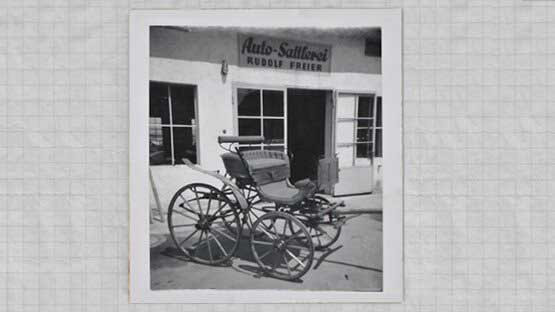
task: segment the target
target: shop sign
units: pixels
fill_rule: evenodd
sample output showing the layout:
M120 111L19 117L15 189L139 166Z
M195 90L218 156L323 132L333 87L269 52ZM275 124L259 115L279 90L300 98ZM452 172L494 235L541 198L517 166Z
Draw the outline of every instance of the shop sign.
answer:
M238 37L239 66L246 67L252 67L274 69L279 69L316 72L331 72L331 45L320 44L269 37L265 36L240 34Z

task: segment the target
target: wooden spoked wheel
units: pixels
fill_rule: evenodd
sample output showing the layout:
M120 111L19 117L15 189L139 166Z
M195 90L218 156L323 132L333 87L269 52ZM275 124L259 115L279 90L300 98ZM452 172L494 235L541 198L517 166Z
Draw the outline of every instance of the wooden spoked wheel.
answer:
M189 259L200 263L213 265L224 263L232 257L238 247L240 235L241 223L234 203L220 190L207 184L196 183L185 186L178 190L171 200L168 210L168 224L171 236L176 245Z
M316 250L324 249L330 246L337 241L341 233L341 227L338 223L339 216L336 211L332 211L322 216L318 216L310 213L297 217L306 225ZM315 196L306 200L305 203L311 211L316 212L322 211L326 209L331 205L330 201L323 197L319 196Z
M269 212L258 218L254 224L251 234L251 247L254 258L262 270L267 274L275 278L286 280L296 280L303 276L310 268L312 264L314 255L314 247L311 239L307 239L309 235L307 228L297 219L291 215L283 212Z

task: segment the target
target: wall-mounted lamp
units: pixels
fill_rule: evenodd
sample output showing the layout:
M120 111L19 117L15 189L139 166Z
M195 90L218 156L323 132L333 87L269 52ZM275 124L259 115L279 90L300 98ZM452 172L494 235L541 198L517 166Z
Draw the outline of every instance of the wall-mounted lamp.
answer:
M227 76L228 72L229 68L228 70L228 64L226 60L222 60L221 71L221 73L224 77Z

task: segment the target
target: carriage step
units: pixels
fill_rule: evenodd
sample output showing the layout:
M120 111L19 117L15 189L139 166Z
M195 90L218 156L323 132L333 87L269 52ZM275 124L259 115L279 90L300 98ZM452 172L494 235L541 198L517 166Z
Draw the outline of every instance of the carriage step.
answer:
M318 212L317 216L320 217L324 216L325 215L339 207L344 207L345 205L343 201L339 201L341 202L336 202L331 205L327 208L323 210Z

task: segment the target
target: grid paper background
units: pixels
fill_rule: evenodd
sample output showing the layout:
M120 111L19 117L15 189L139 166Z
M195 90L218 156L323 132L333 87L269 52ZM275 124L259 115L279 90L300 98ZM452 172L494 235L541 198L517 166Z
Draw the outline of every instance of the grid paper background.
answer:
M513 0L396 0L368 1L344 0L187 1L71 0L44 1L32 0L1 0L0 13L0 311L296 311L555 311L555 225L555 149L555 1ZM127 293L128 196L128 10L144 8L216 8L404 7L404 32L405 254L405 300L403 304L341 305L129 305Z

